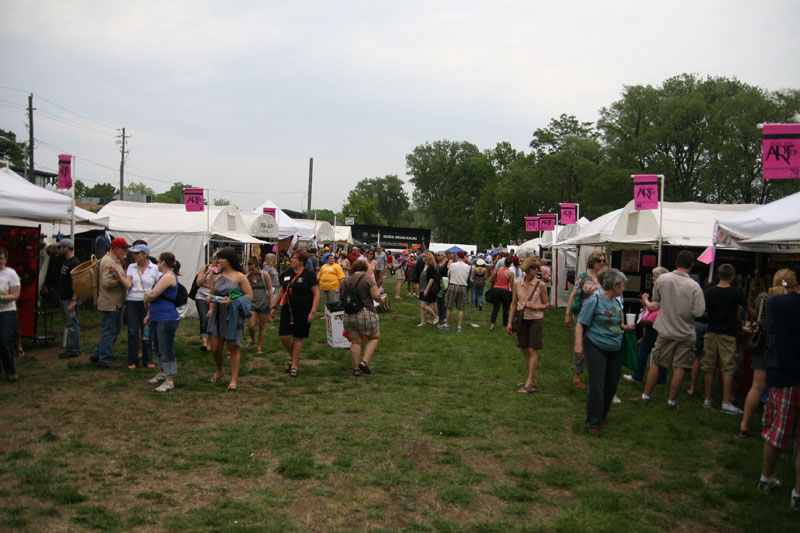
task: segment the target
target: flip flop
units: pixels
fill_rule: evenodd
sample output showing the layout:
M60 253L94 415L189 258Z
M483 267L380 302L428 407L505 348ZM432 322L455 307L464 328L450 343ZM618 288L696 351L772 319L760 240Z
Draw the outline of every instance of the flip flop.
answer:
M263 351L260 349L258 349L256 353L258 355L263 355Z
M752 435L750 431L748 430L740 430L738 437L741 439L746 439L750 437Z
M517 392L519 393L528 394L532 394L538 392L537 387L533 386L534 387L527 387L523 384L519 389Z
M290 377L294 377L293 378L298 376L298 370L295 368L291 368L289 372Z
M233 385L228 385L227 390L228 391L238 391L237 386Z
M216 383L224 376L224 372L223 372L215 379L213 373L212 375L209 379L209 382L212 383Z

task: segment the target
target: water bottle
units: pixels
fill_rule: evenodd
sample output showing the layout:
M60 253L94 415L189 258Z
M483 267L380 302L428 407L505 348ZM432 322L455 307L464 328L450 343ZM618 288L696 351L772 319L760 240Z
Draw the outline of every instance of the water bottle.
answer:
M150 340L150 334L151 332L149 323L144 325L142 338L145 342Z

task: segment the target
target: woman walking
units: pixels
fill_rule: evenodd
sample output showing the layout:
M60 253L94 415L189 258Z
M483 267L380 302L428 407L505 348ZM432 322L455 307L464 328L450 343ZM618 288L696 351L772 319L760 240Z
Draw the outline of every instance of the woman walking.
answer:
M334 260L335 258L333 254L328 254L326 262L320 269L318 275L320 297L324 310L326 304L331 303L335 303L339 301L339 291L341 282L345 277L343 269Z
M606 266L606 256L603 251L596 249L590 253L587 259L587 272L584 272L576 281L567 303L565 317L565 324L568 328L571 323L571 310L573 302L577 296L578 291L582 288L581 307L601 286L597 273ZM583 358L578 359L574 355L571 367L573 371L573 385L580 389L587 389L581 378L584 368L584 362Z
M271 306L271 316L274 317L276 307L280 303L281 309L279 332L280 339L288 353L290 358L285 367L291 377L298 377L298 364L302 350L303 342L309 336L310 328L315 316L320 297L318 282L315 273L306 270L305 266L309 256L304 249L297 249L290 258L290 268L280 274L281 287L274 302Z
M623 309L618 297L622 295L626 279L623 273L616 269L609 269L602 275L602 290L598 290L584 303L578 316L575 329L574 354L575 358L581 361L585 360L588 368L589 382L586 405L586 424L591 435L601 436L601 426L605 421L617 389L621 370L621 349L623 332L636 329L634 324L624 324Z
M351 264L344 249L340 249L338 258L336 262L342 269L346 277L350 275Z
M139 364L139 342L141 333L141 343L142 365L148 368L155 368L153 361L153 345L151 336L144 334L144 320L148 313L144 300L146 292L152 291L161 275L158 267L149 260L150 251L146 244L138 244L129 249L133 256L133 262L128 265L126 272L127 281L130 286L127 291L125 303L128 343L128 369L135 369Z
M251 303L251 315L247 323L250 340L245 348L250 351L256 342L256 322L258 323L257 354L260 355L263 353L263 343L267 320L269 316L272 293L272 281L269 275L264 271L259 268L259 262L257 258L251 257L248 261L248 279L253 295Z
M472 268L471 276L472 282L472 302L476 308L480 311L482 310L484 295L485 283L488 272L485 261L479 258L476 263Z
M366 251L367 274L371 276L375 279L375 273L377 265L377 262L375 258L375 250L370 249Z
M272 253L267 253L264 259L263 269L269 276L271 281L272 291L270 297L270 302L277 293L278 288L280 284L279 279L279 273L276 264L276 256Z
M148 313L145 320L151 324L150 328L154 347L158 357L159 373L147 382L151 385L163 380L164 382L155 388L155 392L167 392L174 389L174 377L177 373L177 363L174 348L174 338L179 325L179 314L174 304L177 294L178 284L177 277L180 272L180 264L171 252L163 252L159 257L157 268L160 274L160 278L151 291L146 293L143 300L144 304L148 306Z
M503 324L508 323L509 308L511 303L512 297L511 288L514 282L514 274L508 269L512 263L511 257L506 257L503 261L503 266L496 269L493 279L493 288L492 288L494 300L489 329L491 330L495 329L495 322L499 311L502 307Z
M395 299L400 301L401 297L400 293L405 281L405 268L407 261L407 250L401 255L399 254L395 254L394 266L395 280L396 278L395 289Z
M533 257L528 257L522 264L523 277L514 283L513 288L510 317L506 327L507 332L511 335L515 315L521 314L520 326L517 332L517 343L522 352L526 364L527 374L526 381L520 385L519 393L533 393L538 391L538 381L535 374L538 363L538 350L542 349L544 310L549 307L549 298L546 286L541 280L537 279L540 267L540 261Z
M752 366L753 370L753 381L745 400L743 417L740 426L740 438L750 437L749 421L759 404L762 396L767 387L766 382L766 370L767 358L773 342L773 335L768 328L770 316L770 300L775 296L790 294L789 286L794 277L793 272L789 269L781 269L774 274L773 285L768 292L763 292L759 294L755 302L755 308L759 313L758 318L764 339L761 352L753 354Z
M245 321L240 315L240 303L233 305L233 300L243 295L248 297L247 311L244 318L250 318L249 304L253 296L249 281L244 273L235 251L232 247L225 247L217 252L219 272L211 277L209 284L209 323L208 330L211 335L211 347L217 369L210 379L211 384L218 382L224 374L224 365L223 348L226 343L230 356L231 377L227 390L236 391L238 387L238 378L241 356L240 348L243 341Z
M14 362L15 350L14 335L18 327L16 302L19 298L21 290L20 280L15 270L7 266L8 258L8 253L7 249L0 247L0 363L8 381L14 382L18 380Z
M210 264L201 266L196 276L195 283L198 288L194 299L198 313L201 343L201 351L209 351L209 341L210 335L208 331L209 293L209 282L212 275L218 273L217 255L216 253L212 256Z
M372 300L381 300L376 281L367 274L367 265L365 261L359 259L352 267L352 275L341 281L341 293L355 293L363 304L361 308L354 313L349 313L345 307L343 325L351 342L350 351L353 364L353 376L359 377L363 374L372 374L369 364L379 341L380 335L378 315ZM362 337L366 337L366 342L362 356Z
M439 286L438 273L434 256L432 252L429 250L423 253L424 268L420 276L419 283L420 294L419 292L420 313L421 321L417 327L421 327L428 323L435 325L439 323L439 317L436 310L436 294ZM428 315L432 316L430 320L426 319Z
M411 253L405 266L405 276L407 287L407 296L412 297L417 296L418 290L418 278L416 266L417 260L417 256L413 253Z

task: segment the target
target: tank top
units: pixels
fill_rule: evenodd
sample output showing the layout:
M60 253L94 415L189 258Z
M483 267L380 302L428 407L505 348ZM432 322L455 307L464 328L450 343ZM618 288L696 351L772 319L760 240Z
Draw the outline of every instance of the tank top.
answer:
M510 290L509 279L506 274L508 269L506 267L502 267L498 270L494 286L494 288L501 288L506 290Z

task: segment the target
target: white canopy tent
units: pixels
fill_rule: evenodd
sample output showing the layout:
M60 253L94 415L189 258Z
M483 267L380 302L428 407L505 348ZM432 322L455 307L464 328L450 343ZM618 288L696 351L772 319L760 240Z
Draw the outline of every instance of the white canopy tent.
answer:
M249 235L261 239L269 241L276 241L279 237L279 230L277 222L272 216L267 214L245 213L239 212L248 230Z
M795 253L800 252L800 192L794 194L767 204L717 220L712 235L715 243L726 245L745 250L772 253L776 252Z
M135 202L115 201L103 207L98 214L109 218L109 231L115 237L124 237L129 243L140 238L147 242L153 256L165 251L173 252L181 265L182 283L189 287L192 278L206 261L206 246L209 240L209 234L206 230L208 221L211 239L249 244L266 244L265 242L249 235L250 228L246 226L239 212L232 206L210 207L208 212L187 212L183 204L140 203ZM184 309L185 316L196 316L195 305L187 305Z
M271 201L267 200L251 212L257 214L263 214L263 208L266 207L276 209L276 218L279 228L279 239L283 239L287 237L296 237L302 239L309 239L313 238L313 230L298 223L278 207Z
M334 227L335 231L335 239L336 243L341 244L353 245L352 228L349 226L344 226L338 225Z
M463 250L470 255L475 255L477 252L477 245L465 244L443 243L437 243L431 242L429 245L429 249L434 253L442 251L446 251L451 248L455 246Z
M325 220L301 219L294 219L296 224L303 226L312 230L316 239L321 241L328 242L334 241L335 237L333 226Z
M72 215L72 202L71 198L56 192L45 189L29 182L8 168L0 166L0 217L19 218L41 221L70 220Z

